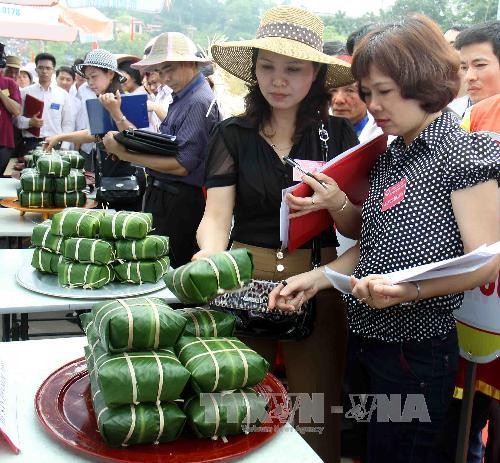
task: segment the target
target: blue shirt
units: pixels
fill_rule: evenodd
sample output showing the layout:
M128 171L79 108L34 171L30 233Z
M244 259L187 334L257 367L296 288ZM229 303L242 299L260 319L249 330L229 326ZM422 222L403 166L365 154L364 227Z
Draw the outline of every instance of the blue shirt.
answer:
M190 173L186 176L178 176L147 169L148 173L160 180L170 182L182 182L192 185L202 187L204 177L208 138L213 126L222 119L216 103L212 103L215 97L203 74L198 74L182 91L173 94L173 102L170 104L168 114L160 126L160 133L173 135L177 136L178 150L177 161Z

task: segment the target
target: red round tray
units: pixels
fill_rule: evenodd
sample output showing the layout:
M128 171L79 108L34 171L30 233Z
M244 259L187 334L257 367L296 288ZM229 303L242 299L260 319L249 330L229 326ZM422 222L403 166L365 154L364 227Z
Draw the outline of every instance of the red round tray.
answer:
M268 399L269 418L264 426L268 432L254 432L247 435L228 436L228 443L206 439L198 439L185 431L182 437L174 442L156 445L140 445L118 448L112 448L105 444L98 431L90 394L90 386L85 359L81 358L68 363L51 374L40 387L35 397L35 406L37 414L46 431L55 439L72 449L100 462L142 463L146 462L163 463L204 463L225 461L239 457L255 449L273 437L286 422L288 418L287 394L285 388L277 378L270 374L255 388L257 392Z

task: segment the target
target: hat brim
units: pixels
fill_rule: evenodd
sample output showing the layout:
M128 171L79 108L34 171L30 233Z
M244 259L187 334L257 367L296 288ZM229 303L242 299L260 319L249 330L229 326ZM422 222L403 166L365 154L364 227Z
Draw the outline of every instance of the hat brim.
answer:
M151 55L151 53L147 57L135 63L131 64L132 68L144 71L148 71L152 70L160 64L170 62L193 62L203 64L207 64L211 63L211 59L207 58L198 57L193 55L182 55L173 53L168 56L163 55Z
M75 66L75 72L79 75L84 78L86 78L85 74L84 73L84 68L88 66L93 67L95 67L115 72L119 77L119 79L120 83L124 83L127 79L127 78L122 72L117 69L112 69L108 67L95 63L83 63Z
M118 66L124 62L128 62L135 63L141 60L142 59L138 56L126 54L114 54L115 57L117 61Z
M350 70L350 65L346 62L325 54L308 45L298 41L281 37L264 37L260 38L242 41L224 42L212 45L211 52L214 62L229 73L249 83L256 83L251 71L252 65L252 51L254 48L261 49L283 55L302 60L316 62L327 65L326 82L326 86L331 87L340 87L353 83L354 79Z

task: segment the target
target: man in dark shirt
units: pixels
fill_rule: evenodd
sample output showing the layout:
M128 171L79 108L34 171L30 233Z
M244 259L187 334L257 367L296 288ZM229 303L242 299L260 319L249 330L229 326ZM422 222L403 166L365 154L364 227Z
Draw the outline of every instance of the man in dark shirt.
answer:
M178 155L169 157L155 155L132 153L114 140L112 133L108 133L103 140L107 151L120 159L145 167L148 177L143 210L152 213L155 233L169 236L171 265L177 267L190 261L192 255L197 251L195 234L204 211L204 199L202 189L204 178L207 142L210 131L221 118L212 90L199 70L199 65L208 61L196 55L196 46L189 38L178 32L167 32L158 36L148 56L132 66L138 69L159 72L161 83L172 88L173 101L169 107L168 113L160 127L160 133L175 135L178 145Z

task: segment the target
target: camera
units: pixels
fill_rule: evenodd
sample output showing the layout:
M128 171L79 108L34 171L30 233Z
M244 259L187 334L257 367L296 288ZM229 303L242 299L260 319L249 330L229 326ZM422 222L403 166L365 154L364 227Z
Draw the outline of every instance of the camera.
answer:
M2 43L0 43L0 68L5 68L7 65L5 50L5 45Z

